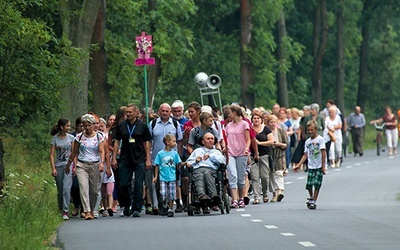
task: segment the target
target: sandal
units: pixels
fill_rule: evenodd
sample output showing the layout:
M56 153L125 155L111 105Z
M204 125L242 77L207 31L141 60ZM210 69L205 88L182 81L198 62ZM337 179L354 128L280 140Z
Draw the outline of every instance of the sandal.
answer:
M231 204L231 208L238 208L238 204L236 200L233 200Z
M73 212L72 213L73 218L74 217L78 216L79 212L79 208L74 208Z
M268 197L266 196L263 197L263 202L266 203L269 201Z
M239 200L238 204L239 208L245 208L245 204L243 200L244 199L239 199Z
M254 199L253 203L251 204L260 204L260 200L258 199Z
M203 194L202 193L199 197L199 200L209 200L209 197L207 195Z

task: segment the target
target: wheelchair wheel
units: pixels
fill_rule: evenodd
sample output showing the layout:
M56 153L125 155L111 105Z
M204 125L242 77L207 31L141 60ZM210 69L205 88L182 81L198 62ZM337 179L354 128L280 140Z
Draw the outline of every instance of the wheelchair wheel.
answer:
M219 207L221 214L224 214L225 212L225 207L224 202L221 202L219 205Z
M193 205L188 205L188 216L193 216L194 214L194 209Z
M230 207L229 196L228 194L224 194L223 199L223 201L225 208L226 213L229 214L230 212Z

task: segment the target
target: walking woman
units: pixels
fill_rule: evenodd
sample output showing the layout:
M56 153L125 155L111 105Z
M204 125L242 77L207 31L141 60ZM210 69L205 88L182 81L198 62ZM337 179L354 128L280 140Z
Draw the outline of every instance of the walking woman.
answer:
M380 123L384 122L385 124L385 132L387 140L388 150L389 156L398 154L397 153L398 135L397 122L398 124L397 119L395 115L392 112L391 108L389 106L385 106L385 113L381 118L374 120L370 122L371 124L376 123Z
M65 169L67 165L68 160L71 154L74 136L68 133L71 129L71 125L69 120L63 118L59 119L57 124L52 127L51 132L52 138L50 152L50 163L52 170L52 175L55 179L57 188L57 192L58 208L62 213L64 220L68 220L70 198L70 194L72 182L72 175L65 175Z
M258 147L259 160L257 161L254 160L254 163L251 167L250 173L252 182L254 195L254 199L253 204L260 204L260 192L262 189L263 199L264 203L268 202L268 193L267 193L269 182L269 178L270 168L268 160L271 153L270 150L270 146L272 146L274 142L274 138L271 129L263 124L262 114L258 112L254 112L252 118L253 128L256 133L256 140ZM261 181L261 190L260 187L260 179Z
M284 189L284 172L286 168L286 148L288 144L288 139L286 131L282 129L277 125L278 119L275 115L272 115L267 118L267 125L271 130L273 135L274 141L272 145L272 156L274 164L273 168L271 169L270 176L270 189L273 193L273 197L270 202L276 202L276 201L280 202L284 197L283 193Z
M96 132L94 129L94 124L96 121L94 116L90 114L86 114L82 116L82 120L84 127L84 132L77 134L74 143L73 150L67 164L66 173L69 174L69 166L77 155L77 161L76 168L72 170L76 173L78 179L82 204L86 220L94 219L94 211L97 199L98 191L98 186L100 175L104 168L105 155L104 144L104 138L101 133ZM107 174L110 174L110 166L108 165Z
M247 160L250 153L250 124L242 119L243 115L242 109L238 105L232 104L229 111L229 117L233 120L226 125L227 141L229 160L227 167L229 184L231 192L232 201L231 208L238 208L236 207L245 208L244 197L245 179L246 171L245 169Z

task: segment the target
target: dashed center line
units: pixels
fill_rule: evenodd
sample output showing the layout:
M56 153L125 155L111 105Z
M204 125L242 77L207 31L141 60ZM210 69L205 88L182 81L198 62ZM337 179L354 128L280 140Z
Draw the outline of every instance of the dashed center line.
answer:
M307 178L305 177L299 177L296 179L301 180Z
M264 227L266 227L268 229L277 229L278 227L274 225L264 225Z
M287 237L291 236L295 236L295 234L291 233L282 233L280 234Z
M304 246L305 247L312 247L316 246L316 245L308 241L306 242L297 242L300 244Z
M263 220L259 219L253 219L250 221L257 223L263 222Z
M289 181L287 182L284 183L286 184L292 184L294 182Z
M251 215L249 214L241 214L242 217L251 217Z

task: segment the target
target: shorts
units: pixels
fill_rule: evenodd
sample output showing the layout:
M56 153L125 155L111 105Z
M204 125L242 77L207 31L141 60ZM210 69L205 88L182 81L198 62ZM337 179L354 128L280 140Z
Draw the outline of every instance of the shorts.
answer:
M306 188L308 190L312 189L313 187L316 189L320 189L321 185L322 185L323 177L322 169L320 168L316 169L309 169L308 171L308 175L307 179Z
M168 182L164 181L160 181L160 193L162 197L163 201L174 201L176 198L176 181L172 181Z

